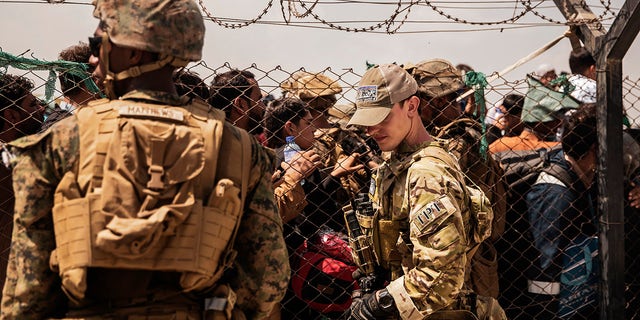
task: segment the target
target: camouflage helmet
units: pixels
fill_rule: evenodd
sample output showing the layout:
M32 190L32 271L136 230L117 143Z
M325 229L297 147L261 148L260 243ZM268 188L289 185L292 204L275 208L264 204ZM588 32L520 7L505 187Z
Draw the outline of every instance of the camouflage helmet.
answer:
M404 67L414 78L417 82L419 87L418 92L422 93L432 98L437 98L445 96L464 87L464 83L460 71L448 61L443 59L432 59L423 61L416 64L405 65Z
M334 95L342 92L342 87L334 80L321 73L312 73L304 71L299 71L291 75L289 79L285 81L281 84L281 88L286 94L290 94L298 97L302 100L310 100L316 97Z
M346 126L352 115L355 113L356 107L354 103L349 104L337 104L328 109L329 122L337 123Z
M162 56L171 56L188 61L199 61L201 57L205 30L203 18L197 5L193 0L94 0L94 16L100 20L111 41L118 45L158 53Z

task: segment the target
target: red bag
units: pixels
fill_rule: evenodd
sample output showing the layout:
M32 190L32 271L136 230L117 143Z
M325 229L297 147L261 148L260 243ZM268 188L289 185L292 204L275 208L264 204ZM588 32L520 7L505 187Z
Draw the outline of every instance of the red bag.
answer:
M332 231L322 232L313 238L304 242L296 251L296 261L293 266L294 272L292 277L291 284L294 294L300 299L306 302L313 309L322 313L341 312L345 311L351 306L351 292L358 288L357 282L353 279L352 274L358 267L354 265L351 255L351 251L346 240L343 235Z

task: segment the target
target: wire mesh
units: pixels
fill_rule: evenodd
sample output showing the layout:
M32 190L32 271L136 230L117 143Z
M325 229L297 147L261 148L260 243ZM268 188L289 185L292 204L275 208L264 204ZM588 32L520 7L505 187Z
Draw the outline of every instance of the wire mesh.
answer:
M338 319L346 317L352 291L357 287L351 273L356 270L348 243L342 208L359 194L368 191L372 170L362 169L333 180L331 175L340 171L343 159L357 152L365 165L382 161L377 146L361 128L346 127L346 122L354 110L355 90L361 75L351 69L298 70L264 69L257 65L237 69L227 63L215 67L201 61L175 74L180 94L216 102L213 106L225 110L227 116L274 148L283 161L284 137L270 141L272 135L297 132L302 149L314 149L320 158L321 165L316 170L301 172L296 177L303 191L302 200L285 186L279 195L287 208L280 210L285 223L284 235L290 252L293 274L289 289L279 308L281 319ZM484 252L497 264L498 299L510 319L536 319L557 318L564 307L576 301L588 302L604 277L600 272L597 238L597 215L590 216L596 198L591 189L566 184L542 187L538 178L547 156L559 147L556 127L535 126L549 119L530 119L552 114L531 113L526 124L522 123L528 108L523 105L544 99L558 107L552 120L561 119L568 110L580 104L563 94L562 82L556 86L541 84L531 78L514 81L499 78L483 88L488 114L480 116L476 97L452 103L459 114L484 124L475 127L480 133L458 157L478 161L495 161L501 165L500 178L491 183L505 183L504 193L494 195L498 201L505 203L504 232L490 243L497 251ZM38 131L72 115L75 108L96 97L78 81L77 86L64 93L57 89L51 102L44 102L42 92L48 77L45 71L22 71L9 68L7 73L30 79L21 91L14 88L17 80L8 81L5 74L0 86L0 135L4 142ZM625 213L626 309L627 319L640 319L640 277L640 246L636 240L640 234L638 213L628 200ZM622 84L625 107L630 126L626 130L628 137L620 140L625 146L625 180L627 193L634 188L640 166L640 130L635 125L640 119L640 80L625 78ZM304 99L302 115L275 111L285 95L290 96L295 92L283 93L283 84L292 79L320 74L331 80L297 89L335 94L335 99L327 101ZM10 170L0 167L0 260L3 280L10 247L13 204ZM479 152L482 135L487 141L490 160L470 155ZM283 165L274 177L277 186L283 186L283 177L291 166ZM473 175L478 163L467 163L470 179L483 179L487 174ZM452 130L447 137L453 139L471 132L463 125L462 133ZM278 117L279 124L265 129L267 117ZM422 97L427 104L438 105L441 101L431 97ZM592 248L587 258L576 258L575 250L583 253ZM584 291L566 292L569 282ZM435 136L443 128L427 122ZM496 185L484 185L485 189L495 194ZM521 172L513 173L511 165L520 165ZM229 72L237 72L239 78L228 79ZM540 197L541 192L553 194L552 199ZM566 317L591 319L578 313ZM80 91L75 103L71 94L73 90ZM226 99L226 104L213 100L215 96ZM523 178L523 172L534 173L534 177ZM310 142L301 137L311 131ZM262 89L255 92L255 82ZM559 278L564 274L575 279ZM567 198L563 206L557 202ZM442 110L452 105L440 105Z

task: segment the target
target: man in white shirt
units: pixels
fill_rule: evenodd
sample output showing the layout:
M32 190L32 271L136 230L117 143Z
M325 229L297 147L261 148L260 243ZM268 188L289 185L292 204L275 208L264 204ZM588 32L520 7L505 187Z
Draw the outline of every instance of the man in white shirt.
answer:
M569 58L569 63L572 74L568 79L571 85L575 87L570 94L582 103L596 103L596 64L592 55L583 47L580 48L572 51Z

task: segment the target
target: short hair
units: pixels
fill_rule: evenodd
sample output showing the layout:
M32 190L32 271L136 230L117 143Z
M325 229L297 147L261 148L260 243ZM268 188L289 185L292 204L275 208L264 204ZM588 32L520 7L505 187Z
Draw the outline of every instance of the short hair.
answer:
M582 74L591 66L596 64L596 63L592 55L588 50L583 47L577 49L572 51L569 58L569 64L572 74Z
M524 103L524 96L517 94L509 94L504 97L502 104L505 108L507 112L508 113L515 116L519 116L521 115Z
M475 70L470 66L466 64L462 63L461 63L455 66L463 75L468 72L473 71Z
M270 102L265 111L265 114L263 120L263 125L266 135L266 143L269 148L277 148L285 144L284 127L286 122L290 121L297 124L309 111L306 104L303 101L296 97L283 97Z
M582 104L578 109L573 110L569 112L564 122L563 134L561 140L562 144L562 148L565 154L577 160L585 156L593 146L597 146L596 107L594 103Z
M233 104L233 100L240 96L249 97L252 85L249 79L255 79L254 73L244 70L233 69L224 73L217 75L212 82L211 87L211 96L208 102L214 107L225 111L225 113L229 118L232 109L228 107Z
M19 105L26 96L30 94L34 86L33 82L29 79L25 77L8 74L0 74L0 112L1 112L10 107ZM5 120L1 115L0 118L0 129L3 129Z
M198 73L182 68L174 71L173 76L173 80L177 91L179 96L186 96L190 98L196 98L208 101L210 97L210 92L208 87L201 78Z
M81 89L80 85L89 77L93 71L94 67L88 64L91 54L91 50L88 44L80 41L79 44L70 46L59 53L59 59L72 62L83 63L88 65L88 70L85 76L82 78L67 72L60 73L59 77L62 93L67 94L73 91Z

